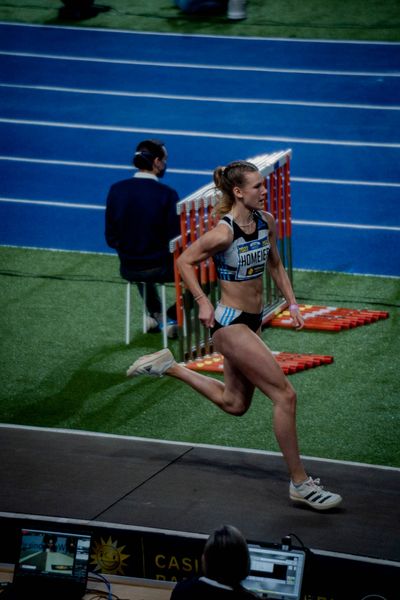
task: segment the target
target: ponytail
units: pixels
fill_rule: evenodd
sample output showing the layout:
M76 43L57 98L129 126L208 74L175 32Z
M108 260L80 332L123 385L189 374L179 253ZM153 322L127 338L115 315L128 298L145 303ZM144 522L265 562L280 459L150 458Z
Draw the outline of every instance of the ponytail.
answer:
M242 186L245 182L245 173L250 172L257 172L258 168L252 163L241 160L229 163L226 167L218 166L214 171L213 176L215 187L222 193L215 208L216 213L220 216L227 214L231 210L235 200L235 197L233 193L233 188L237 186Z

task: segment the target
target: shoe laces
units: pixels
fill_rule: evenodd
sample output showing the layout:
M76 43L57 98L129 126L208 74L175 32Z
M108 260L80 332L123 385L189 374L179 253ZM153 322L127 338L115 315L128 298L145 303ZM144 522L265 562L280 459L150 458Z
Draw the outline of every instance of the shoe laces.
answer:
M314 478L316 479L311 478L311 480L309 483L309 485L313 487L318 489L319 490L323 490L323 486L321 485L320 484L320 478Z

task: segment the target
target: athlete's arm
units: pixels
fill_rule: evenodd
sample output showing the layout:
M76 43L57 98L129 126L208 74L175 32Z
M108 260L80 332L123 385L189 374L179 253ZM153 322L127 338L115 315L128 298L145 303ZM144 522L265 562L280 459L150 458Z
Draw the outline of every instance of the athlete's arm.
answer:
M267 220L270 231L270 243L271 245L267 265L270 275L285 298L288 303L290 312L293 322L293 326L297 329L301 329L304 325L304 321L298 308L293 288L287 273L282 263L279 253L276 241L276 226L273 216L269 213L263 213L263 217Z
M177 260L177 266L184 283L199 304L199 320L207 327L212 327L214 324L214 308L208 298L204 293L199 283L195 267L201 262L210 258L216 253L228 247L232 241L233 235L229 227L223 224L219 224L210 231L206 233L188 247L180 256Z

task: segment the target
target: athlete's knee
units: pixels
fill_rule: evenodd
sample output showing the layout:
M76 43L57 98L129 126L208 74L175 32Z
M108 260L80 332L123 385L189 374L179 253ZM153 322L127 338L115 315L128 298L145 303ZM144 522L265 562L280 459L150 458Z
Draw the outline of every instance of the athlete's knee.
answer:
M240 417L244 415L248 411L249 403L245 401L239 400L236 398L224 398L224 401L222 407L224 411L233 416Z
M296 391L290 383L289 381L286 382L285 391L285 395L286 395L289 402L293 402L295 403L297 399L297 395Z
M277 395L275 399L275 404L279 405L283 409L288 412L295 412L296 410L297 396L296 392L292 386L288 381L285 386Z
M248 410L248 406L235 406L231 408L230 414L236 417L240 417L246 414Z
M288 409L292 411L296 411L297 396L296 392L291 385L286 391L285 389L285 403Z

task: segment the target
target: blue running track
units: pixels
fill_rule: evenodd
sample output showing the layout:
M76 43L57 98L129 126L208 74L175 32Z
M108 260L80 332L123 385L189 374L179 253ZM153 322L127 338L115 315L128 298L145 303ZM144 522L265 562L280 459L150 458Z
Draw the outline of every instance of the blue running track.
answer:
M130 160L138 140L150 136L164 138L171 156L165 182L176 188L181 198L210 181L213 168L232 160L292 148L293 256L295 268L396 276L400 276L400 44L382 43L304 41L158 34L11 24L0 25L0 244L6 245L100 252L111 252L104 242L104 207L108 188L115 180L131 176Z

